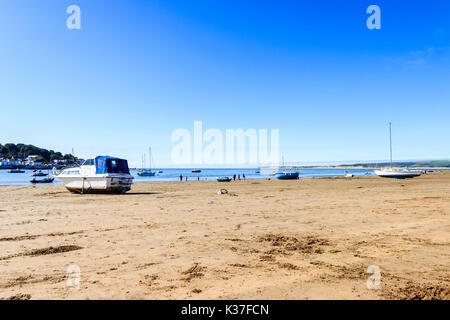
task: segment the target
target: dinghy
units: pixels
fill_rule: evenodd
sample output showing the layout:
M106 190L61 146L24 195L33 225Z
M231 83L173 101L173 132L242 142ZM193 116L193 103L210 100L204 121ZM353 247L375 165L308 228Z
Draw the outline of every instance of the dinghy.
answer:
M40 179L32 178L34 179L30 180L30 183L35 184L41 183L39 184L47 183L52 183L54 180L54 178L52 177L48 178Z

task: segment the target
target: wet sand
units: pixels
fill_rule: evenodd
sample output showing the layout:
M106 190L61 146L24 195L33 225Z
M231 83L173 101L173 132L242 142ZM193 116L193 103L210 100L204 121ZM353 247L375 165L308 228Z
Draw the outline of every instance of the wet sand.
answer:
M79 195L69 193L61 186L0 187L0 298L33 299L430 299L450 299L450 172L428 174L412 180L392 180L375 177L303 179L296 181L241 181L228 183L206 182L142 183L133 185L132 191L124 195ZM381 289L368 289L366 282L370 275L365 272L371 264L381 269ZM80 269L80 288L67 288L67 267ZM229 194L217 195L219 188L227 188Z

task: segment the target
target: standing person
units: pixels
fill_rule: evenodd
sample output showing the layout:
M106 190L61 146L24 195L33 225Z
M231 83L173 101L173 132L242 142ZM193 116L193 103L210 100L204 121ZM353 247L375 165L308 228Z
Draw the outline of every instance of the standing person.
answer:
M183 177L181 173L180 176L180 182L182 182Z
M185 181L188 181L188 177L186 175L185 177Z
M236 179L236 174L233 174L233 181L237 180Z
M243 176L243 180L247 179L246 178L244 173Z
M238 174L238 180L240 180L240 174Z
M200 181L200 177L198 175L197 180L198 181Z

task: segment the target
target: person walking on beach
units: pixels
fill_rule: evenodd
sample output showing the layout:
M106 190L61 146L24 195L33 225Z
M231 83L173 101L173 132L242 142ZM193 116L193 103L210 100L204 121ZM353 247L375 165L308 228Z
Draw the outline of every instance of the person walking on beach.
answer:
M185 181L188 181L188 177L186 175L185 177Z
M183 177L180 173L180 182L182 182Z
M238 180L241 180L240 175L239 173L238 176Z
M236 174L233 174L233 181L237 180L236 179Z
M197 180L198 181L200 181L200 177L198 175Z
M246 174L243 174L243 178L244 182L246 178L245 175Z

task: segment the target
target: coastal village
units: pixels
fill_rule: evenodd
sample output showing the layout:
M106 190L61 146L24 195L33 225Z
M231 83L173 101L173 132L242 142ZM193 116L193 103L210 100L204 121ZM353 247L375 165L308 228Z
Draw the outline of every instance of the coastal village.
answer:
M57 167L57 168L66 166L69 164L68 160L58 159L51 161L51 163L46 163L39 161L41 157L37 155L31 155L24 158L6 158L0 157L0 169L17 169L15 168L24 169L46 169L50 168Z

